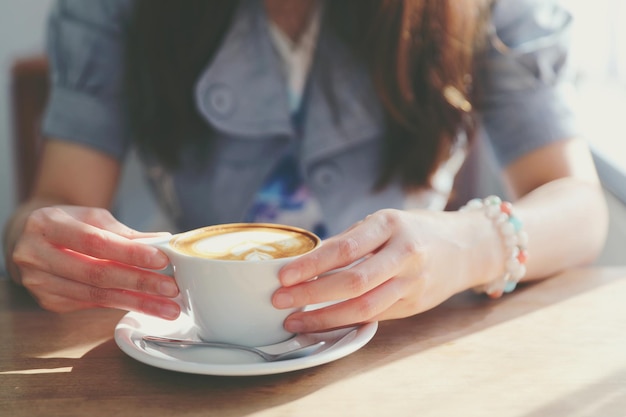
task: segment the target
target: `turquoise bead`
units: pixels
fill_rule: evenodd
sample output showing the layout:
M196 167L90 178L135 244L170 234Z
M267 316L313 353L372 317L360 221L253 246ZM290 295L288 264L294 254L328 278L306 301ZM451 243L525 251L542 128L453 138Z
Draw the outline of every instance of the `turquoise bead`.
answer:
M520 231L522 227L522 223L517 217L511 216L508 220L514 227L516 232L518 232Z
M518 283L510 281L508 282L506 282L503 292L505 293L509 293L514 291Z

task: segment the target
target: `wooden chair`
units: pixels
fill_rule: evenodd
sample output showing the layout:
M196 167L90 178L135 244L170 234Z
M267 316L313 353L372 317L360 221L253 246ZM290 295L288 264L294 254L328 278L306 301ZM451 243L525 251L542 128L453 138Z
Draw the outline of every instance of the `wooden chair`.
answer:
M16 180L16 196L18 204L24 201L31 195L38 169L42 139L40 129L43 114L48 97L50 87L48 73L48 62L45 56L35 56L18 59L14 64L11 73L11 83L13 122L14 172Z

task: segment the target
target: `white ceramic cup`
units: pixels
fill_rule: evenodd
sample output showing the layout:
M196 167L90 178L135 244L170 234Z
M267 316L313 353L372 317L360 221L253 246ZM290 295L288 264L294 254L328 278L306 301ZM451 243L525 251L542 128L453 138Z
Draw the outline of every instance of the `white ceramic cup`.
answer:
M321 242L320 238L308 231L294 227L272 224L238 223L205 227L176 235L138 240L164 251L170 260L181 295L183 312L191 317L197 329L200 339L252 346L261 346L280 342L293 336L282 327L286 317L297 309L276 309L271 302L272 295L281 286L277 276L281 267L300 256L317 248ZM308 247L297 248L303 242L308 242Z

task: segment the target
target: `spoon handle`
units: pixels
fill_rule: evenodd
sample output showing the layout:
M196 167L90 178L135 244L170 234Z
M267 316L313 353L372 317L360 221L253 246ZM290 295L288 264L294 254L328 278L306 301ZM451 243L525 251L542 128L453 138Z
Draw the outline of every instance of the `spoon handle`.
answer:
M198 340L184 339L172 338L148 335L144 335L142 339L149 342L158 344L167 345L196 346L201 346L221 348L238 349L249 350L255 348L234 344L225 343L219 342L211 342Z
M325 344L324 340L294 349L274 354L262 350L254 347L218 342L213 342L171 338L147 335L142 336L143 341L167 347L175 346L180 347L197 346L241 350L251 352L261 356L264 360L269 361L283 360L303 356L307 356Z

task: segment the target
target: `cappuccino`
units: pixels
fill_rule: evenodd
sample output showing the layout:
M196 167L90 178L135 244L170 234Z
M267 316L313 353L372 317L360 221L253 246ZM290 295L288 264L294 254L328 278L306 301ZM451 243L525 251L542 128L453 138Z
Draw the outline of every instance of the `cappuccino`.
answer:
M190 256L221 260L255 261L285 258L296 256L309 252L319 244L319 237L305 230L290 226L267 224L245 224L239 223L206 227L174 237L170 242L171 247L175 250Z
M172 236L158 236L136 240L157 248L166 253L173 268L175 280L180 290L182 304L181 311L192 319L199 338L208 341L226 342L250 346L263 346L286 340L294 335L282 326L287 316L303 308L276 309L271 302L272 296L281 285L278 277L280 269L294 259L317 248L322 242L315 234L295 227L273 224L239 223L205 227Z

